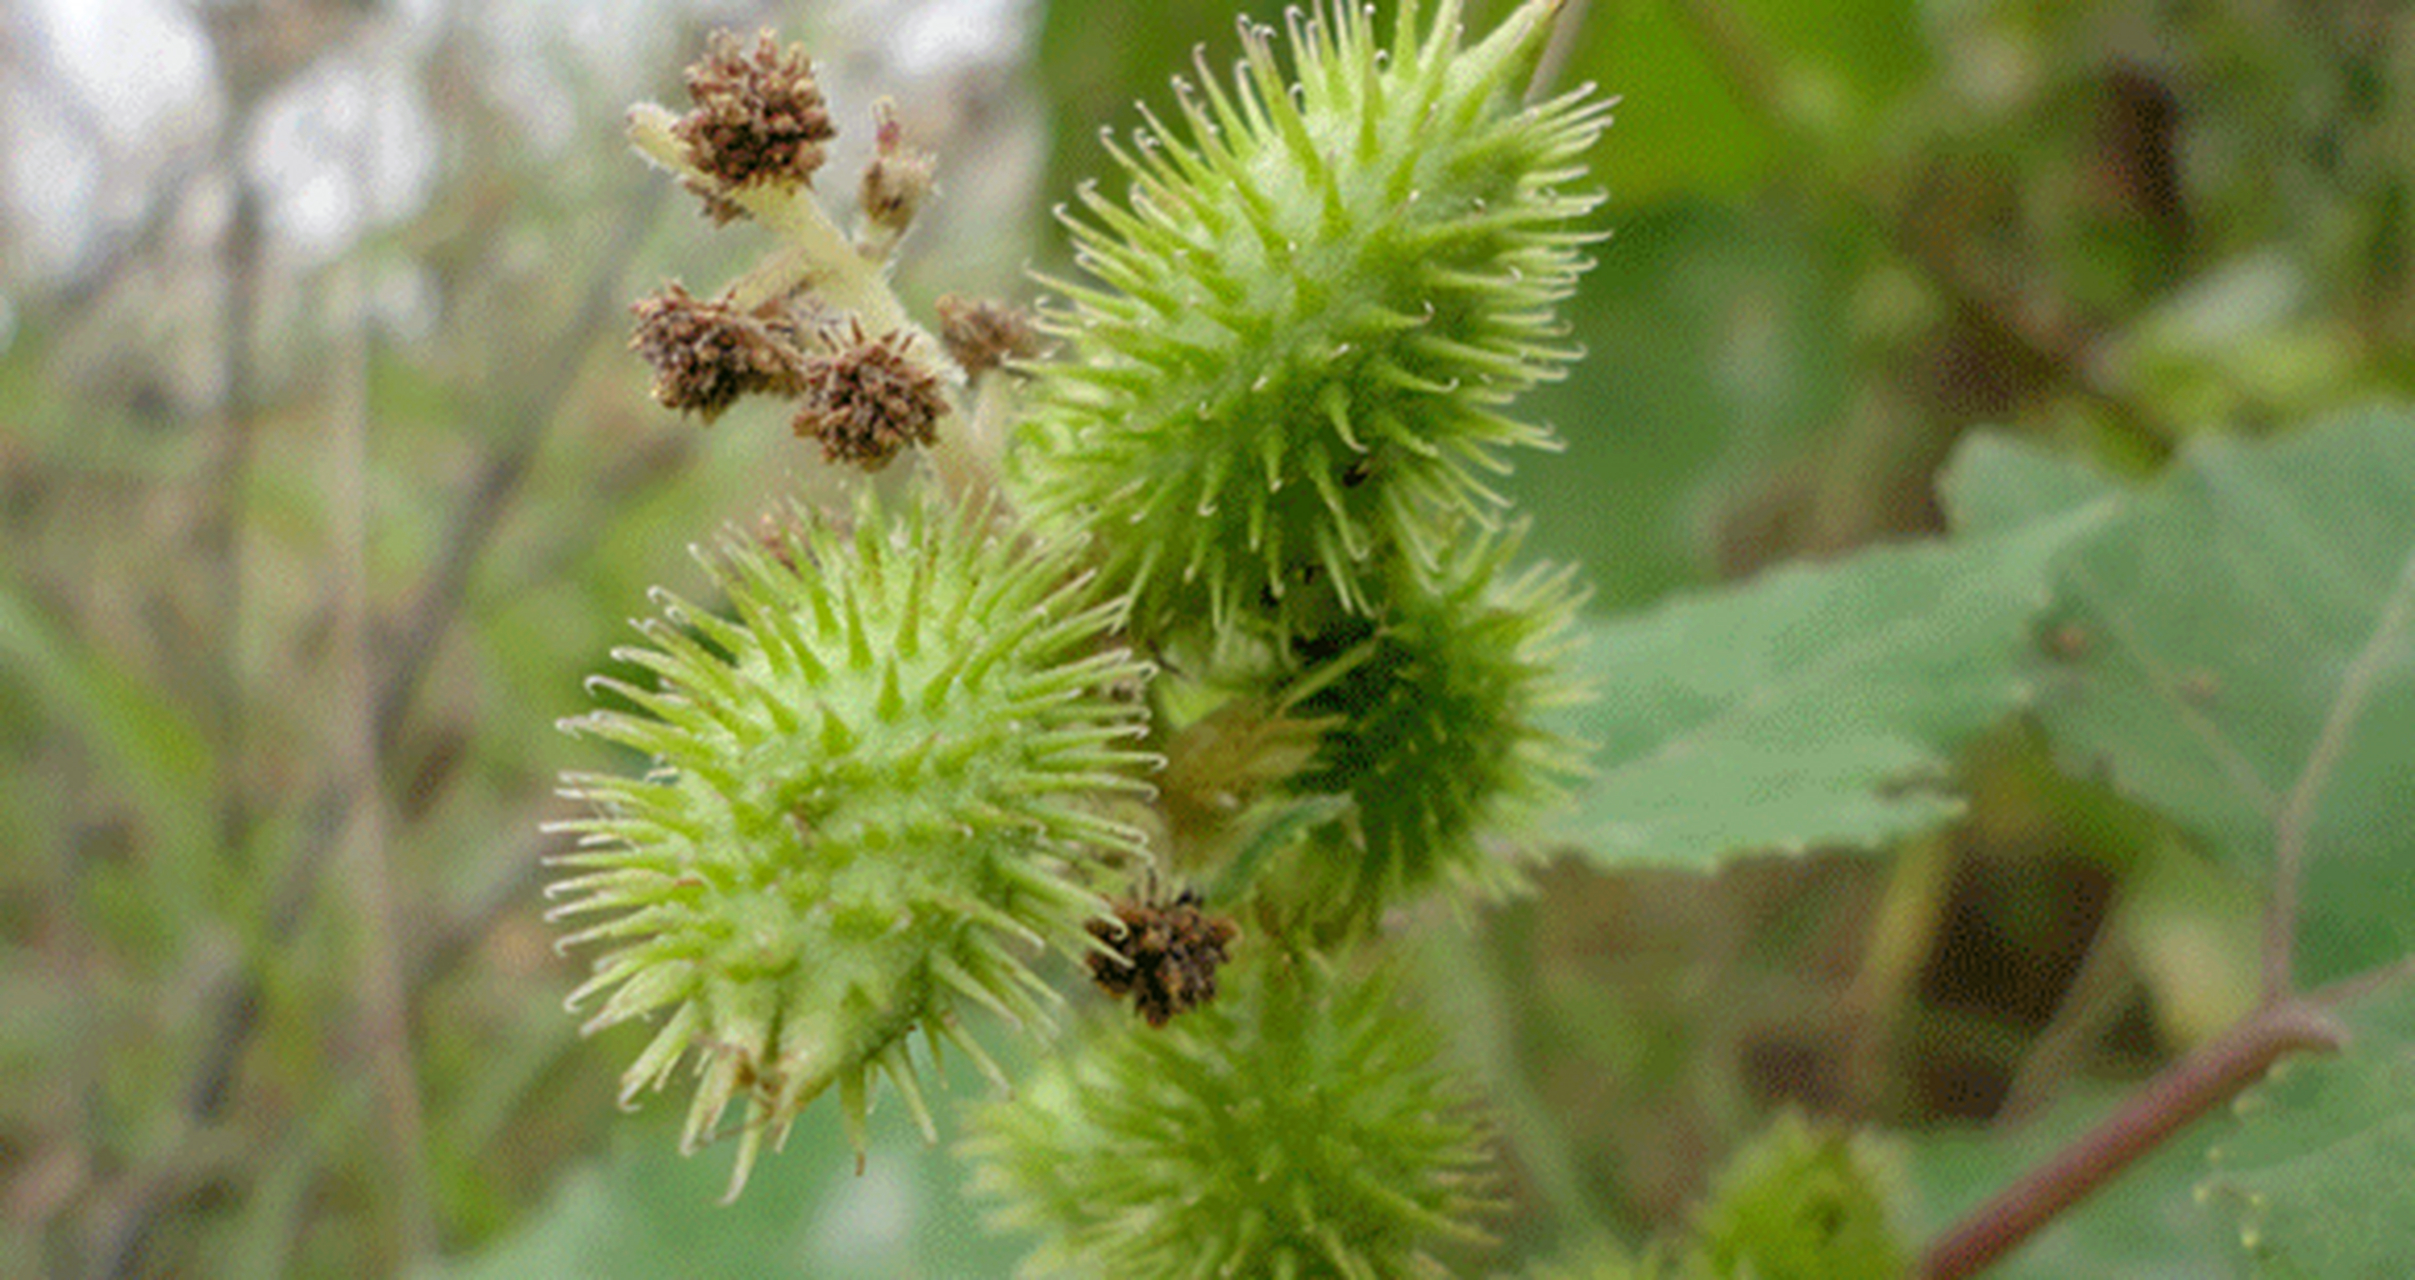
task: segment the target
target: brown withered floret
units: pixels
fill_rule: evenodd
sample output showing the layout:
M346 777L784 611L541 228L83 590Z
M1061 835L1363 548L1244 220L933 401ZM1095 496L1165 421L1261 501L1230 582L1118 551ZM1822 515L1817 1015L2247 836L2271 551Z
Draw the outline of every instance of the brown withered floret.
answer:
M795 395L804 387L805 359L796 347L793 323L777 304L758 312L742 311L727 297L700 300L675 281L631 306L638 325L629 345L655 370L652 398L669 409L697 413L709 424L744 394Z
M764 29L750 46L729 32L715 33L703 58L685 70L687 87L695 108L672 125L672 134L687 145L692 162L721 188L693 188L704 198L708 215L723 223L742 214L725 192L761 183L807 186L826 158L824 146L837 132L801 44L781 48L773 32Z
M875 150L864 171L859 190L859 205L868 222L893 234L906 230L935 185L936 157L908 146L892 105L885 100L875 106Z
M1092 953L1087 960L1095 983L1114 997L1132 996L1137 1012L1153 1027L1163 1027L1173 1016L1211 1001L1217 993L1216 973L1239 931L1231 919L1204 914L1198 895L1188 889L1166 904L1137 899L1120 900L1112 905L1121 928L1104 920L1091 921L1088 930L1116 954Z
M1003 303L951 294L942 296L935 305L941 322L941 341L967 375L975 377L1012 359L1027 359L1040 354L1042 338L1030 312Z
M850 320L848 332L831 339L832 353L807 358L804 365L800 408L791 425L798 436L820 440L825 461L847 463L869 472L884 468L907 445L927 446L936 440L938 420L949 408L937 376L907 355L913 336L901 330L868 339L858 322Z

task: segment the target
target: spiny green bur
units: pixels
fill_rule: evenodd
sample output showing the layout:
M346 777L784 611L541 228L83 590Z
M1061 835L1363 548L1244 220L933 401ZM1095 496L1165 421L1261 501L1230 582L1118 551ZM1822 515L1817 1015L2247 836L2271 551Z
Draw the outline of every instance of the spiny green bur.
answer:
M1276 957L1237 973L1233 993L1158 1030L1133 1021L1094 1033L1076 1053L1042 1066L1014 1097L984 1109L971 1147L980 1164L975 1187L1001 1201L1000 1224L1040 1230L1044 1238L1025 1274L1086 1276L1363 1278L1442 1274L1430 1251L1444 1242L1483 1243L1476 1218L1492 1204L1484 1138L1461 1087L1441 1063L1441 1036L1429 1022L1398 1003L1389 981L1338 977Z
M1291 796L1341 796L1349 801L1338 821L1318 826L1261 888L1283 914L1323 937L1369 927L1385 906L1440 883L1480 893L1517 884L1513 869L1479 844L1480 836L1506 834L1561 797L1561 784L1582 773L1582 750L1543 726L1544 712L1582 697L1583 690L1559 674L1568 627L1580 599L1570 570L1537 566L1515 576L1506 570L1515 537L1484 537L1452 554L1435 589L1397 592L1384 624L1362 623L1326 640L1344 652L1277 681L1271 695L1300 719L1331 723L1308 766L1283 784Z
M1116 157L1132 181L1126 204L1084 190L1084 216L1069 217L1080 263L1105 289L1055 281L1071 305L1052 320L1070 354L1043 369L1034 408L1014 455L1017 501L1040 518L1097 531L1111 584L1134 591L1133 636L1153 646L1274 613L1289 632L1334 613L1373 613L1389 563L1430 571L1469 521L1489 522L1502 501L1484 483L1511 447L1551 445L1548 432L1503 415L1502 406L1573 358L1552 307L1570 291L1591 234L1571 226L1598 198L1556 192L1607 121L1608 105L1580 91L1531 107L1518 104L1560 0L1531 0L1480 45L1461 49L1459 0L1446 0L1429 28L1405 0L1387 46L1367 13L1346 4L1291 17L1292 81L1274 55L1271 28L1244 26L1245 59L1234 87L1181 85L1182 135L1156 120Z
M890 1078L927 1134L933 1130L906 1045L911 1029L952 1041L987 1062L951 1022L952 1002L965 997L1026 1025L1044 1021L1050 994L1023 959L1041 943L1076 955L1092 946L1083 924L1105 910L1067 865L1101 853L1143 857L1139 832L1099 815L1098 797L1146 790L1137 778L1152 760L1120 744L1140 731L1142 663L1101 644L1117 606L1096 601L1069 548L1023 545L989 532L986 515L917 505L895 518L866 502L849 537L818 521L769 548L734 537L709 564L734 616L722 617L664 595L661 616L639 623L650 644L615 655L660 677L659 689L599 677L594 684L645 712L597 711L568 727L636 749L657 763L645 776L572 775L567 793L592 805L595 816L558 825L582 837L578 851L557 860L577 873L551 886L556 915L605 915L561 944L610 943L571 1004L603 998L587 1029L668 1014L623 1079L623 1099L661 1085L693 1050L701 1076L682 1140L689 1150L711 1138L733 1101L747 1102L732 1196L742 1185L767 1130L783 1134L804 1106L835 1083L859 1155L872 1073Z

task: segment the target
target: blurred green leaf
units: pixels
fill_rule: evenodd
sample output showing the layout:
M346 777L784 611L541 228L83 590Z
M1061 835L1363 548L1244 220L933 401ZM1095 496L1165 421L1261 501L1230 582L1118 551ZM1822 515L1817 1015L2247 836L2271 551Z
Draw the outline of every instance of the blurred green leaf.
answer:
M1582 11L1583 33L1561 84L1593 81L1622 99L1617 121L1590 158L1596 175L1621 205L1631 206L1676 196L1732 197L1803 157L1795 142L1807 139L1850 148L1929 64L1920 10L1906 0L1855 0L1811 6L1764 0L1714 4L1693 0L1597 0Z
M2388 408L2352 415L2266 445L2209 439L2191 447L2169 472L2127 502L2118 521L2071 556L2056 574L2055 643L2031 657L2044 724L2073 771L2105 772L2116 786L2172 815L2232 868L2261 880L2273 867L2276 822L2331 732L2337 754L2304 783L2307 803L2300 951L2311 982L2396 958L2407 950L2415 907L2415 877L2406 873L2415 845L2406 781L2415 771L2415 637L2407 617L2415 590L2415 414Z
M2337 1056L2286 1060L2234 1106L2235 1122L2208 1153L2216 1172L2205 1182L2206 1194L2236 1228L2232 1236L2252 1275L2307 1278L2392 1277L2415 1274L2415 1198L2407 1172L2415 1166L2415 987L2400 979L2346 1011L2353 1041Z
M16 670L55 726L73 734L108 761L119 795L141 813L165 849L157 864L172 869L201 870L196 854L213 836L211 759L203 734L176 701L111 656L58 625L14 591L0 585L0 660Z
M1053 143L1042 191L1044 208L1072 201L1079 183L1092 178L1120 184L1120 172L1098 137L1103 127L1122 137L1143 122L1134 104L1145 102L1163 118L1174 118L1171 76L1197 80L1191 56L1196 49L1221 78L1239 54L1235 7L1224 4L1133 4L1125 0L1051 0L1044 7L1036 48L1034 74L1052 119ZM1252 15L1261 20L1280 17L1279 6ZM1046 238L1054 252L1062 236Z
M1742 194L1764 173L1779 150L1775 132L1744 103L1704 51L1674 5L1655 0L1595 4L1585 15L1586 26L1579 52L1562 78L1565 84L1593 80L1621 99L1615 124L1590 158L1595 181L1606 186L1620 206L1638 206L1685 195L1731 198Z
M833 1099L804 1113L781 1152L765 1154L736 1205L720 1204L730 1174L728 1147L711 1147L691 1158L677 1154L676 1107L661 1107L660 1123L618 1125L609 1157L565 1179L550 1205L536 1212L521 1233L437 1273L459 1280L576 1276L592 1280L653 1280L662 1276L713 1277L810 1276L820 1280L907 1280L1011 1275L1029 1242L987 1233L961 1192L963 1174L949 1153L925 1146L900 1111L876 1115L871 1146L859 1177ZM959 1055L946 1064L944 1097L987 1097L991 1087Z
M1942 478L1940 491L1955 529L1966 536L1996 533L2067 512L2119 491L2113 481L2098 469L2065 454L2041 450L1992 433L1968 437L1957 453L1957 465Z
M2106 509L2095 505L1969 542L1878 549L1833 566L1784 568L1736 589L1690 597L1638 617L1596 624L1577 669L1597 685L1601 696L1569 715L1562 729L1599 746L1596 778L1583 794L1576 836L1598 859L1708 865L1730 852L1880 844L1956 815L1960 801L1946 789L1954 746L2021 705L2031 691L2021 655L2056 555L2101 524Z

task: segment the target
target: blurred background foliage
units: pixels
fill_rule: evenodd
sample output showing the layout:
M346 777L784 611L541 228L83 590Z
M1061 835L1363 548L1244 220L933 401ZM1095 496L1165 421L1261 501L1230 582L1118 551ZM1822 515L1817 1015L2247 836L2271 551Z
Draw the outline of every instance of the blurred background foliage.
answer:
M124 0L84 10L118 26L79 45L75 3L0 8L0 129L11 138L0 300L0 1254L0 1275L651 1274L665 1267L874 1276L1002 1274L1017 1250L974 1231L955 1165L885 1114L871 1178L856 1181L829 1135L801 1131L743 1208L715 1211L719 1161L678 1162L661 1105L625 1120L610 1096L628 1043L582 1043L559 1005L580 964L552 955L537 887L556 772L624 764L553 733L654 583L695 586L686 548L819 469L772 419L738 411L708 432L655 409L626 343L626 301L667 276L710 287L759 248L742 229L715 235L620 143L625 103L670 96L708 28L772 25L814 47L844 123L885 92L943 167L944 197L911 246L900 291L1033 296L1025 270L1068 271L1047 212L1107 165L1096 135L1237 50L1224 0L879 0L773 5ZM1568 446L1514 479L1540 555L1583 562L1602 610L1938 527L1933 474L1961 432L1997 424L2143 476L2198 434L2282 431L2319 409L2406 392L2414 372L2415 17L2395 3L1569 0L1549 84L1595 82L1624 101L1594 160L1613 234L1569 315L1591 358L1533 403ZM1720 1157L1780 1104L1914 1131L2085 1107L2238 1013L2248 998L2252 897L2010 726L1969 749L1967 820L1882 862L1827 855L1743 863L1716 877L1554 867L1529 898L1431 935L1429 985L1498 1106L1515 1193L1498 1265L1679 1223ZM1922 1138L1912 1166L1970 1179L2009 1147ZM2190 1259L2151 1237L2123 1258Z

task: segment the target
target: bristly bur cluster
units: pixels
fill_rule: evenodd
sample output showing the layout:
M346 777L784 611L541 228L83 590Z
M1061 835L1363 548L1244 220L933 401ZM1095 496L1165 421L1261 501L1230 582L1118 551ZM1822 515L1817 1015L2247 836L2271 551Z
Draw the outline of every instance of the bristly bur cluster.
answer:
M870 111L874 145L845 227L816 190L836 125L801 48L720 37L689 76L690 111L636 108L630 135L720 222L757 226L778 243L757 269L710 295L672 283L637 305L633 347L653 369L656 400L709 422L769 400L827 464L867 472L913 461L905 497L786 517L705 557L718 600L669 597L620 658L652 682L597 682L613 706L570 723L653 761L640 776L573 774L566 789L589 807L553 892L601 954L576 995L593 1029L645 1020L654 1033L623 1079L627 1097L696 1071L685 1144L739 1134L737 1179L818 1094L835 1088L860 1159L874 1081L886 1078L927 1134L936 1131L908 1045L915 1034L977 1050L958 1022L967 1001L1036 1031L1080 968L1128 1009L1082 1020L1083 1054L989 1114L981 1147L1011 1216L1049 1231L1052 1266L1142 1274L1391 1275L1429 1269L1434 1245L1480 1238L1484 1148L1426 1033L1344 953L1381 942L1394 909L1438 888L1476 895L1511 884L1521 833L1583 761L1541 718L1573 694L1557 663L1578 593L1567 570L1510 567L1517 540L1484 477L1551 434L1507 415L1512 399L1572 359L1553 309L1579 274L1593 197L1560 193L1608 115L1583 93L1521 102L1560 0L1528 0L1491 36L1465 44L1456 0L1428 19L1404 2L1386 35L1368 9L1294 11L1288 37L1245 24L1239 77L1183 86L1181 133L1158 123L1122 151L1128 198L1088 190L1072 233L1087 282L1041 318L999 302L941 298L934 332L907 316L886 275L937 175L886 103Z

